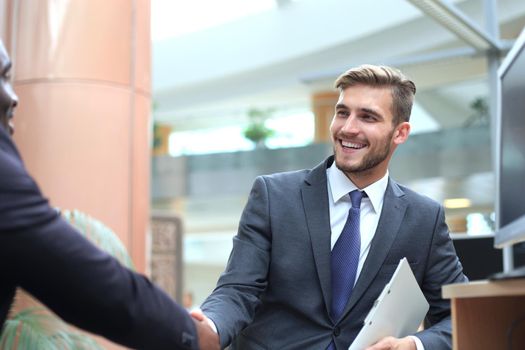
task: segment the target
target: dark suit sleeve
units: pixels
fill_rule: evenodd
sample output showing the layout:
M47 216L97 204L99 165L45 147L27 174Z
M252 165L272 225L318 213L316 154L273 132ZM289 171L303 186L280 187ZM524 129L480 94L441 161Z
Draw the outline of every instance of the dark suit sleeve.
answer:
M134 348L145 349L197 349L196 329L193 322L186 312L146 278L125 268L112 257L98 249L59 216L42 196L37 186L25 170L17 154L9 149L12 145L4 143L0 148L0 275L4 283L23 288L42 302L66 321L86 330L100 334L115 342Z
M261 303L259 296L267 287L267 277L270 260L271 238L269 211L269 198L266 184L263 177L258 177L253 186L246 206L242 214L237 235L233 238L233 248L225 270L218 282L216 289L206 300L201 307L205 314L214 321L217 327L222 348L228 345L237 334L252 321L257 308Z
M462 267L456 254L445 220L443 208L440 205L436 218L435 228L423 283L422 289L430 305L430 309L425 320L425 326L427 329L416 334L421 340L426 350L434 350L451 349L451 334L450 301L442 298L441 289L443 285L449 284L466 282L467 280L462 271Z

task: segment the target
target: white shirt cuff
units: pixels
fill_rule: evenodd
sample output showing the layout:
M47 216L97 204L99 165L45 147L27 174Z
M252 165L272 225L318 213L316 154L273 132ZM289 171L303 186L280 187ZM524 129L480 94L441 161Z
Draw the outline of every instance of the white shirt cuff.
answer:
M206 319L209 325L215 333L219 333L218 332L217 328L213 320L208 317ZM423 347L422 349L424 350ZM419 350L419 348L417 349Z
M216 326L213 320L209 318L206 314L204 314L200 308L201 307L196 307L192 309L192 311L194 310L199 312L203 314L205 316L205 320L215 333L218 334L218 331Z
M416 345L416 349L419 350L425 350L425 349L420 339L416 336L408 336L413 339Z

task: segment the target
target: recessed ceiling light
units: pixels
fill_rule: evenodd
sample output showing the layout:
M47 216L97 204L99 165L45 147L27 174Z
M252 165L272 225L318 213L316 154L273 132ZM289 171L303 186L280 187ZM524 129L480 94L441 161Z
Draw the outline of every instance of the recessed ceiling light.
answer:
M444 206L449 209L467 208L471 206L471 200L467 198L452 198L450 199L445 199L444 202Z

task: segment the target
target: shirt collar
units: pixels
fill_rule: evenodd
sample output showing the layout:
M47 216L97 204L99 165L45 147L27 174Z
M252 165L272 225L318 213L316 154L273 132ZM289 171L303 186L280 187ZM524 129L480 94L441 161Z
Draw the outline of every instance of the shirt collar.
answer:
M330 189L334 203L338 202L342 198L352 191L358 189L348 177L336 166L334 162L327 170L327 176ZM388 183L389 172L387 170L386 174L381 179L362 189L367 195L375 212L379 212L383 202L384 196Z

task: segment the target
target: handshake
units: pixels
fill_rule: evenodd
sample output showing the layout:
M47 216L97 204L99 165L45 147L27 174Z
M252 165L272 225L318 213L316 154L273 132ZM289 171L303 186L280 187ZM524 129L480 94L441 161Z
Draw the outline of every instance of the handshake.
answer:
M219 337L216 331L212 328L210 324L212 321L207 318L200 310L197 309L190 312L190 316L191 315L196 326L197 333L199 346L199 350L220 350L220 344Z

